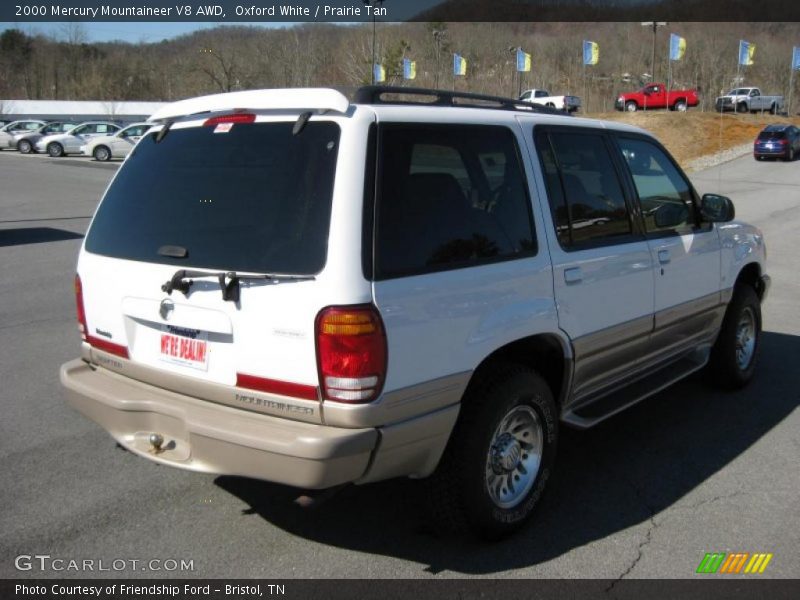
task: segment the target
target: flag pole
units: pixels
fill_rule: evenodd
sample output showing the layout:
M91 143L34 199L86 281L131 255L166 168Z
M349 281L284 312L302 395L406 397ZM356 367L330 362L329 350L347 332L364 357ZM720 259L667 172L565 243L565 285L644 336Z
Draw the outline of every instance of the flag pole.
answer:
M669 104L671 88L672 78L672 34L670 37L670 41L667 48L668 50L668 74L667 93L666 98L667 106L669 109Z
M791 109L793 96L794 83L793 83L795 67L795 54L796 50L793 46L792 57L790 67L790 73L789 90L787 106L787 116L791 117L792 113Z
M586 112L588 112L588 107L589 101L588 103L587 85L587 81L586 62L584 57L583 64L583 77L584 97L586 104Z
M737 68L736 79L733 87L735 91L738 88L740 84L741 63L742 51L742 42L740 39L739 45L739 49L737 59ZM734 99L734 103L733 110L734 114L738 113L738 106ZM733 98L736 98L735 94Z

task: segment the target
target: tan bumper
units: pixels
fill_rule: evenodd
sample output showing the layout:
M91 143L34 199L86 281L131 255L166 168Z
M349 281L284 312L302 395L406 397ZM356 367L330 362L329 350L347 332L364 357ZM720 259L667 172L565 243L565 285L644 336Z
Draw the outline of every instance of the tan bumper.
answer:
M79 359L62 365L60 376L62 384L66 387L69 404L104 428L124 447L134 453L160 463L195 471L246 476L309 489L320 489L360 479L365 475L374 449L378 446L379 432L375 428L348 429L298 422L220 405L171 392L94 367ZM163 436L162 452L156 453L148 440L153 432Z

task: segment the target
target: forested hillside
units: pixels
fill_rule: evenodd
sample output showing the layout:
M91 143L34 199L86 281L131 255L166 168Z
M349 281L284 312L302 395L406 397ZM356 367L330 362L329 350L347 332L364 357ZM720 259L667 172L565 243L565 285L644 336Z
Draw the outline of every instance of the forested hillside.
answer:
M171 100L204 93L263 87L308 86L354 87L369 82L372 56L372 26L309 25L278 29L225 26L155 43L90 43L81 24L65 25L57 39L11 28L0 34L0 99ZM514 49L519 46L532 55L532 71L523 76L524 87L545 87L556 93L584 95L590 113L611 109L616 92L637 87L651 71L652 30L635 23L377 23L378 59L386 67L387 83L451 88L503 95L516 94L519 84L515 70ZM757 45L753 66L742 67L743 83L760 86L768 93L788 94L792 45L800 45L800 23L672 23L658 31L655 77L666 81L668 33L677 33L687 40L685 59L673 63L673 85L699 88L707 111L721 89L730 87L737 72L738 43L741 38ZM600 63L586 68L586 81L580 53L583 39L599 43ZM452 53L457 52L467 59L467 76L452 78ZM415 82L402 82L402 58L410 58L418 63Z

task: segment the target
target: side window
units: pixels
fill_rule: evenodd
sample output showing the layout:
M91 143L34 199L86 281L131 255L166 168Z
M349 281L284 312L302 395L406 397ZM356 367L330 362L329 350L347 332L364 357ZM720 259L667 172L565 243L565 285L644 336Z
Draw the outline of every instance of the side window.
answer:
M536 97L543 98L541 97L546 97L548 96L548 92L543 90L539 90L537 91L536 92Z
M525 91L520 98L522 100L527 100L531 98L531 92L529 91Z
M648 141L621 137L618 141L632 176L642 209L646 232L651 233L678 233L691 230L695 222L695 211L692 192L688 182L662 150Z
M504 126L382 125L378 153L380 178L378 189L376 233L375 274L378 279L383 279L463 267L532 255L536 250L530 202L518 147L513 133Z
M413 145L409 171L410 175L422 175L430 173L446 173L456 181L465 197L470 193L471 185L468 173L461 156L455 147L450 145L421 143Z
M41 125L41 123L31 122L27 123L26 122L24 129L31 131L38 129Z
M556 131L537 134L537 147L540 156L555 226L561 246L566 248L612 242L617 238L632 234L631 219L620 182L603 135L593 133Z
M106 134L104 133L109 133L109 126L105 124L97 124L95 127L95 133ZM113 133L114 130L112 128L111 132Z
M84 125L74 129L71 133L73 134L71 135L79 135L91 133L91 125Z
M132 127L125 130L121 133L121 137L126 138L135 137L139 137L143 135L147 128L146 126L135 126L137 127Z

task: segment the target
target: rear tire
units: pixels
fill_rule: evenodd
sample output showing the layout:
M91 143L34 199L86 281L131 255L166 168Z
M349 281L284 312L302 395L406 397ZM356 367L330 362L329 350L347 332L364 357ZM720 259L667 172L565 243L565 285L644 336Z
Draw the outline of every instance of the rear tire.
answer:
M467 529L483 539L496 540L509 535L521 528L533 513L552 471L556 450L558 430L558 415L550 388L538 374L522 366L498 365L482 380L471 383L463 399L461 412L447 447L436 472L427 480L429 512L432 528L440 532L460 532Z
M64 150L62 144L55 142L51 142L47 147L47 151L50 157L62 157L64 154Z
M790 162L794 161L795 157L794 148L790 147L787 154L786 160Z
M762 324L760 300L754 289L749 284L740 284L735 288L733 297L726 311L718 337L712 349L708 370L714 384L725 389L738 389L748 385L754 373L760 346L761 328Z
M109 161L111 157L111 153L108 147L100 145L96 147L93 151L93 155L94 159L101 162L105 162Z
M21 140L17 145L17 149L20 153L25 154L33 153L32 152L33 149L31 143L27 140Z

